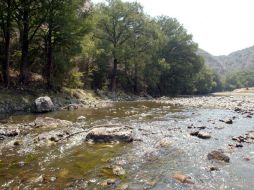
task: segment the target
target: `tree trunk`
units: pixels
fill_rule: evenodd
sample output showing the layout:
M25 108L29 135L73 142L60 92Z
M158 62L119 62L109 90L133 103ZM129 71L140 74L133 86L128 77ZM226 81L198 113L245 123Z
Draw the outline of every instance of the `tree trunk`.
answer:
M118 61L116 57L114 55L113 68L112 72L111 85L111 89L113 94L113 98L115 98L116 88L116 83L117 71L117 67Z
M9 77L9 71L10 53L10 49L11 27L11 0L8 0L7 3L7 10L6 27L5 41L4 50L4 55L3 72L3 78L5 87L9 87L10 80Z
M23 84L27 82L28 74L28 63L29 45L29 10L28 5L25 4L24 6L23 13L22 23L23 23L22 39L21 43L22 42L21 46L22 52L21 58L20 73L20 82Z
M49 29L47 39L47 63L46 67L47 77L46 75L47 79L47 87L50 88L52 87L51 79L52 71L52 18L50 18L49 21Z
M135 66L134 71L134 93L136 93L137 95L138 91L138 68L137 63L134 62L134 68Z

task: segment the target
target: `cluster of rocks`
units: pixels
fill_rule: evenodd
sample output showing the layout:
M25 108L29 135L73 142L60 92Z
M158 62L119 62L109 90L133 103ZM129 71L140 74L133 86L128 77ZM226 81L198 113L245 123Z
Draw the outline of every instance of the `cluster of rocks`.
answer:
M81 143L85 141L91 143L114 143L118 142L129 143L133 141L133 130L131 127L119 125L111 125L95 126L91 128L87 127L84 116L82 116L77 119L77 122L73 123L69 121L65 120L56 119L48 117L37 117L33 122L21 124L8 124L0 125L0 141L8 140L8 143L4 143L0 144L0 150L4 148L12 148L8 146L18 146L22 145L19 149L28 149L28 147L31 151L36 147L42 147L45 145L51 145L55 143L61 143L74 137L79 137L78 139L76 138L75 141L79 141ZM40 133L38 134L33 130L40 128Z
M253 144L254 142L254 131L251 131L242 136L232 137L232 140L236 142L236 143L235 147L239 148L243 147L243 143ZM234 146L230 144L228 144L231 146Z

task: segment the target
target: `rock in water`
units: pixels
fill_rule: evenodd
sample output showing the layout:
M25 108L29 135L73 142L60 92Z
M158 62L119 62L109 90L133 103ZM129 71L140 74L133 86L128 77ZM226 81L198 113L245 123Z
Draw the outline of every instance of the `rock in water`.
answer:
M110 125L108 126L102 126L96 127L89 131L86 137L86 141L92 141L96 143L102 143L121 142L132 142L133 140L133 130L130 128L126 126Z
M81 116L77 118L77 122L85 122L86 121L86 117L85 116Z
M14 137L20 134L20 130L17 128L8 128L4 127L6 128L0 128L0 139L4 139L5 138L1 136L11 137Z
M35 112L39 113L48 112L54 111L54 105L50 97L46 96L44 97L40 97L35 100Z
M126 174L126 172L122 167L118 166L114 166L113 169L113 174L118 176L122 176Z
M228 118L226 118L219 121L226 123L227 124L233 124L233 120Z
M173 180L174 179L179 182L183 183L194 184L194 183L189 176L186 176L181 174L177 174L173 176Z
M205 132L199 132L197 136L202 139L210 139L211 137L211 135Z
M208 133L200 131L193 131L195 132L191 132L190 135L193 136L197 136L198 138L205 139L210 139L211 137L212 136Z
M210 152L207 156L207 158L210 160L216 160L223 161L228 163L230 160L230 158L226 155L220 151L214 151Z

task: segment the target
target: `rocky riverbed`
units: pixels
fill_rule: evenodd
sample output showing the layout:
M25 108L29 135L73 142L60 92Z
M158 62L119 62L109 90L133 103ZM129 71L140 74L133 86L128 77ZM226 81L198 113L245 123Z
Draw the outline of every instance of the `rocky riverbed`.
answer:
M184 189L251 189L254 185L253 179L254 171L254 142L253 97L190 97L188 98L163 98L151 101L123 102L117 102L109 107L80 108L76 110L56 112L36 115L18 115L5 118L0 125L0 189L82 189L95 190L114 189L121 190L125 189L134 190L150 189L155 190Z

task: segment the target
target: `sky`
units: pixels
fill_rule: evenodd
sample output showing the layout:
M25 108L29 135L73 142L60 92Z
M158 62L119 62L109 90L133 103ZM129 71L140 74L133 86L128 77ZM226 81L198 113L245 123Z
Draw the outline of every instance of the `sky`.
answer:
M166 15L177 19L187 29L188 33L193 34L193 40L199 44L199 47L214 55L226 55L232 52L246 48L254 45L254 0L136 0L142 4L146 13L152 16ZM91 0L95 3L100 2L104 2L104 0Z

